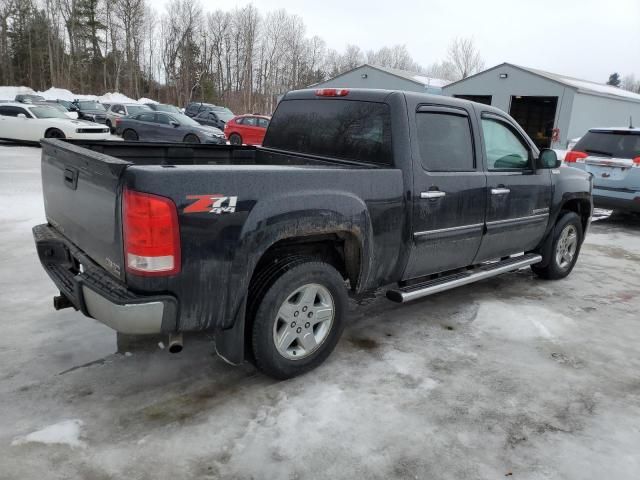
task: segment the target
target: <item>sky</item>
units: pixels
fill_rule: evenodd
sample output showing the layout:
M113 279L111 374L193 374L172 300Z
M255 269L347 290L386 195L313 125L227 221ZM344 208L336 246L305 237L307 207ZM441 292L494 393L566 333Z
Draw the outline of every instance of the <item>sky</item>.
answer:
M454 37L473 37L487 68L503 62L508 62L602 83L606 82L610 73L616 71L623 75L633 73L640 78L640 0L410 0L350 0L325 0L321 1L295 0L208 0L201 2L206 10L228 10L251 3L263 13L282 8L301 17L306 25L308 36L318 35L327 42L328 47L342 51L347 44L355 44L365 51L395 44L405 44L416 62L424 66L445 59L448 44ZM162 10L167 0L148 0L152 5Z

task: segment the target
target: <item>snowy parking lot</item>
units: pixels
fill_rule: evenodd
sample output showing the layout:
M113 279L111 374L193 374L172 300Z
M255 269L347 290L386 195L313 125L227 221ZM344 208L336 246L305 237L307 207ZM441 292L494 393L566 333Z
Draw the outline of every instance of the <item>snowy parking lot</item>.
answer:
M417 479L582 479L638 479L640 464L640 218L618 216L600 218L592 226L574 272L565 281L539 281L528 269L400 306L377 296L354 301L352 320L332 357L317 370L293 380L278 383L257 373L253 366L231 367L215 356L210 337L186 337L184 352L171 356L156 339L139 345L118 343L114 331L71 310L53 311L52 296L58 293L40 266L31 237L31 226L44 222L38 148L0 145L0 282L2 334L0 338L0 479L163 479L168 478L307 479L344 478Z

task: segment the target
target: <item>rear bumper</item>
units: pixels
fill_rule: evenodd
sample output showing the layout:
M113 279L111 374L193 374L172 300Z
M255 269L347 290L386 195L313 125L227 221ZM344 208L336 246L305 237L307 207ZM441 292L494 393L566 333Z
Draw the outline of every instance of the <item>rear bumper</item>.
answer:
M640 191L635 192L627 190L622 190L604 189L594 186L592 195L594 204L596 207L608 209L616 209L634 212L640 212Z
M140 295L127 289L125 285L113 277L49 225L43 224L33 228L34 239L40 260L46 272L63 295L67 297L74 307L87 316L95 319L121 333L137 335L144 334L171 333L176 330L178 307L177 299L170 295Z

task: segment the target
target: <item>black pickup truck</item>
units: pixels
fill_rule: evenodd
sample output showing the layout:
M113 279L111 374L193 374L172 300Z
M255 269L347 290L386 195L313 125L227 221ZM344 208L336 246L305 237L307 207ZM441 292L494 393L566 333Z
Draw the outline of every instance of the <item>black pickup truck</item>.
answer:
M564 278L573 269L592 215L591 176L577 169L561 166L552 150L540 151L511 117L490 106L440 96L381 90L322 89L290 92L282 99L272 119L262 147L42 140L42 180L47 223L33 228L39 259L61 293L53 299L55 308L73 307L125 334L169 334L179 348L181 331L215 331L216 351L231 364L249 360L268 375L284 379L306 372L326 359L338 341L346 321L348 291L355 295L386 286L389 300L404 302L527 266L544 279Z

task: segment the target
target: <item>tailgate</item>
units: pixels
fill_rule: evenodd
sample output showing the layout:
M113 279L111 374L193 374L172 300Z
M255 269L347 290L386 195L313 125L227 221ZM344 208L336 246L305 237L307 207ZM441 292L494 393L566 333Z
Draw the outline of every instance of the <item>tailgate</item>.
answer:
M69 240L110 273L117 278L124 279L120 201L120 177L130 163L59 140L45 139L42 143L42 155L41 170L45 210L47 221Z
M595 187L618 189L640 189L640 169L634 166L633 160L629 159L605 158L590 156L585 159L585 170L593 175Z

